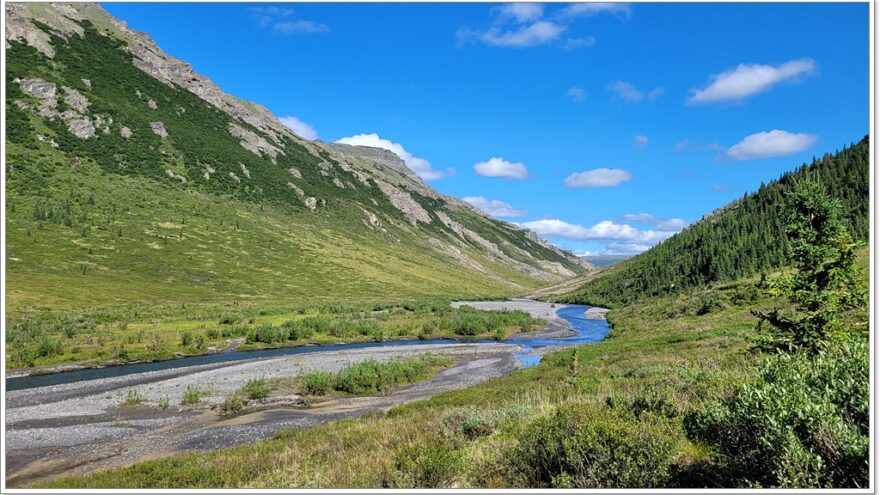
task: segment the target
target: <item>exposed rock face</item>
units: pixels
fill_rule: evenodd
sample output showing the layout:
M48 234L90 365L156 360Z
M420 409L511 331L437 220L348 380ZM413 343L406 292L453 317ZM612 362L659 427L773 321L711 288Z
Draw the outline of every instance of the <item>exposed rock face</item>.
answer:
M76 118L67 120L68 130L70 132L79 138L83 139L87 139L95 137L96 131L94 126L90 119L86 117L82 118Z
M329 147L346 157L366 159L378 164L383 165L419 183L422 183L422 179L410 169L400 157L394 153L385 149L363 146L354 146L336 143L326 143L325 146Z
M426 210L410 196L410 194L394 186L383 181L378 181L378 185L382 192L387 196L394 207L401 211L411 224L415 227L419 222L430 223L431 219Z
M299 179L302 179L302 175L300 171L296 168L292 167L288 169L288 172L293 176Z
M241 183L241 179L233 172L229 172L229 176L237 183Z
M268 142L266 139L249 130L243 128L235 124L230 124L229 129L230 134L234 137L240 139L241 146L255 154L261 157L265 155L270 157L274 160L278 154L284 154L281 150Z
M132 131L127 127L122 127L120 131L120 135L124 138L130 138L132 135Z
M298 196L303 197L304 195L304 191L293 183L291 182L287 182L287 186L295 192Z
M243 164L239 163L239 164L244 175L249 179L251 178L251 175L249 169Z
M335 177L333 179L334 186L335 185L340 188L344 189L345 187L345 186L339 178Z
M57 90L56 85L39 78L33 79L21 80L19 84L22 90L31 95L39 99L55 99L57 96Z
M364 209L364 213L366 214L366 218L361 220L363 221L364 225L373 230L385 233L388 231L383 227L381 222L377 216L373 213L369 211Z
M84 114L90 104L87 98L74 88L62 87L65 94L64 100L67 105L77 112Z
M91 81L88 79L81 79L83 83L87 86L87 88L91 89L92 87Z
M309 209L313 211L316 209L317 205L317 199L314 197L306 197L304 201L305 206L309 208Z
M149 108L154 109L158 108L157 107L155 100L151 99L149 99L147 103Z
M156 122L151 122L150 125L153 132L158 135L164 139L169 135L164 125L165 124L160 121Z

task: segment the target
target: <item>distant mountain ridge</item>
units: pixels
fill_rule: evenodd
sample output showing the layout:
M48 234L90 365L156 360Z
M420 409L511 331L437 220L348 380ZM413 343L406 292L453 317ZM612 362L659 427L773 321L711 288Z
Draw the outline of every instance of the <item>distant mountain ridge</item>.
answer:
M633 256L634 255L612 255L588 255L580 256L581 259L599 268L607 267L625 260Z
M128 256L138 256L139 262L156 255L149 236L171 243L184 259L166 254L165 262L198 280L215 280L196 287L228 294L281 295L304 276L325 289L334 285L336 274L317 284L323 264L345 268L346 277L363 277L365 285L428 293L451 292L457 279L481 291L513 292L584 273L593 267L571 254L538 239L533 233L491 218L462 201L441 194L428 186L395 154L381 149L306 141L281 124L265 107L228 95L207 78L195 73L190 64L165 54L148 35L130 29L96 4L26 4L6 3L8 161L14 170L6 187L16 211L7 211L12 233L7 252L20 261L11 265L11 284L22 291L23 299L41 299L15 280L17 269L32 274L49 265L51 274L67 279L95 264L108 277L123 277ZM238 228L245 222L252 233L226 233L249 247L254 267L275 272L285 281L276 287L253 288L228 270L231 259L218 260L210 242L196 248L182 218L220 213L217 207L206 208L218 198L228 198ZM151 189L159 184L158 204L145 198L134 216L124 216L126 190L113 190L116 183ZM295 258L304 250L315 253L310 265L304 261L288 266L280 259ZM51 253L71 246L90 244L89 255ZM357 260L346 260L352 250L337 252L343 244L358 245ZM419 270L443 273L432 286ZM225 243L218 230L206 228L216 244ZM95 204L97 192L106 189L106 203ZM122 240L131 243L123 250L106 248ZM40 241L28 243L25 238L38 230ZM167 275L156 269L151 275L166 283ZM72 220L54 221L56 209ZM44 241L50 247L42 251L34 245ZM219 217L217 227L230 225ZM295 225L301 237L289 233ZM98 243L103 254L94 258ZM266 215L252 215L253 207ZM381 270L373 265L382 258Z
M795 181L807 179L820 181L828 195L841 202L843 219L856 240L867 241L869 236L870 144L867 135L861 141L833 154L827 154L761 187L756 191L715 210L681 232L639 255L607 268L588 279L581 287L557 298L564 302L577 302L608 307L625 304L648 297L687 290L720 281L731 280L784 266L788 263L790 252L785 231L786 215L784 195Z

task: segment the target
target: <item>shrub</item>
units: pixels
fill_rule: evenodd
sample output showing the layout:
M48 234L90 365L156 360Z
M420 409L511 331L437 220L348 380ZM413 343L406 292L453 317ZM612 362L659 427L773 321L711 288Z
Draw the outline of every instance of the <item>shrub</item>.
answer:
M252 400L257 400L267 398L272 389L271 383L266 378L260 378L248 380L241 390L245 397Z
M234 315L228 314L224 314L220 316L219 320L219 324L224 325L230 325L237 322L238 318Z
M436 488L444 488L453 485L457 473L461 470L463 464L460 454L452 446L434 440L428 444L408 445L399 449L394 458L394 470L391 476L391 484L400 487Z
M181 346L186 347L190 346L191 345L193 340L192 338L192 334L188 331L181 333Z
M163 410L169 409L170 405L170 401L168 397L163 397L159 399L158 403L158 407Z
M314 336L314 329L309 327L300 320L289 320L281 324L280 329L286 333L286 338L289 340L300 340L309 339Z
M554 414L536 420L527 426L512 456L512 467L525 486L540 487L581 488L635 487L642 488L663 486L667 483L677 443L670 423L647 413L640 418L609 408L583 404L569 404L559 408Z
M192 385L188 385L184 392L182 396L181 405L191 405L199 403L204 393L198 386Z
M139 391L135 389L128 389L126 394L120 406L127 407L133 407L138 405L144 402L145 398L143 394Z
M687 415L685 423L689 436L716 447L715 458L720 477L740 486L760 485L767 487L867 487L869 482L869 357L867 344L862 341L851 341L836 345L812 358L805 353L781 354L768 358L755 382L744 385L726 400L709 403L703 410Z
M304 386L306 393L313 395L323 395L330 391L333 385L334 379L334 375L329 372L323 372L322 371L307 373L303 378Z
M234 415L238 413L244 409L245 404L245 400L240 395L236 393L231 395L226 398L221 406L221 414L226 415Z

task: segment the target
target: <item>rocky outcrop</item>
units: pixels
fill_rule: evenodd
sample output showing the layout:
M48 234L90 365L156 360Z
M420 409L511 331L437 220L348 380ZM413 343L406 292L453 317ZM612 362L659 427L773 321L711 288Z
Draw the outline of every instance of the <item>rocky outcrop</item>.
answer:
M131 137L132 135L132 131L127 127L123 127L120 129L120 133L121 137L126 138L126 139Z
M87 139L95 137L96 131L92 121L86 117L74 118L67 120L67 125L68 131L75 135L77 137L83 139Z
M229 124L229 131L232 136L240 140L241 146L260 157L269 156L274 161L278 154L284 154L279 148L271 144L264 138L249 130L243 128L235 124Z
M87 109L90 104L87 98L75 89L64 86L62 88L65 94L64 101L67 105L77 112L82 114L86 113Z
M169 135L165 127L163 122L158 121L156 122L150 122L150 126L153 132L159 136L164 139Z
M413 200L409 193L383 181L378 181L377 183L380 189L389 199L393 206L402 212L407 219L413 226L417 226L418 222L430 223L431 219L427 211L422 208L420 204Z
M306 207L313 211L316 209L317 205L317 199L314 197L309 197L305 198L304 203Z

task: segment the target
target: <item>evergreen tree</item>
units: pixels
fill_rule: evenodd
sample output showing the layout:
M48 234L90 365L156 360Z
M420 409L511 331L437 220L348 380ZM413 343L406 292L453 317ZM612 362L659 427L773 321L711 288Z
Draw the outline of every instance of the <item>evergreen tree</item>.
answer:
M761 327L764 322L771 324L771 333L762 336L760 347L792 351L802 350L812 354L819 352L836 336L842 333L841 316L845 310L866 305L866 293L859 283L860 269L855 251L862 244L853 241L840 216L841 203L828 197L819 183L813 180L801 180L788 195L788 218L787 233L792 251L796 272L773 283L770 291L787 296L797 307L794 315L786 315L777 309L768 313L757 313Z

